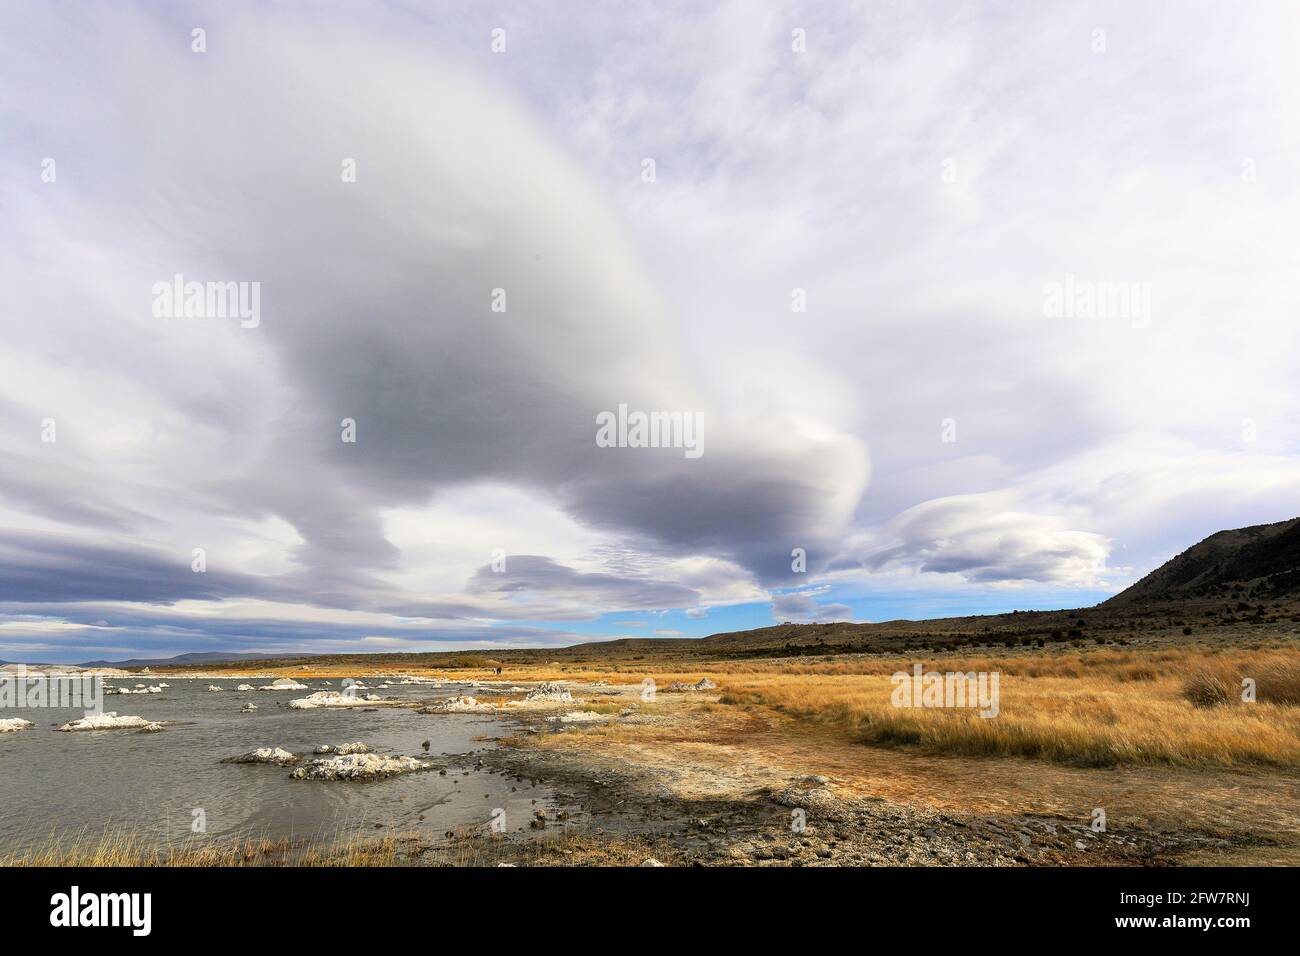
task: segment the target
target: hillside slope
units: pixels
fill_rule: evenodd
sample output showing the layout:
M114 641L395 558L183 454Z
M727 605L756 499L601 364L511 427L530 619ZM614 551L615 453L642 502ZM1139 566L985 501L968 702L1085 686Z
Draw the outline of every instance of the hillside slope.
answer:
M1102 605L1115 608L1186 601L1203 601L1229 598L1238 593L1251 593L1260 598L1279 599L1300 595L1300 517L1286 521L1218 532L1189 548Z

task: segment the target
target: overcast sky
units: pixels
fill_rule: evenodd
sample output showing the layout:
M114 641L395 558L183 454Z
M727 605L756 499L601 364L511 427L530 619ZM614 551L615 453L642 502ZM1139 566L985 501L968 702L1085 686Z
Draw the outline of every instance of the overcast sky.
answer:
M6 3L0 26L0 659L72 661L210 650L370 651L562 644L595 637L699 635L784 621L861 620L1094 604L1211 532L1300 514L1300 10L1292 3L498 3ZM599 446L597 418L620 407L692 416L703 450ZM258 284L258 319L158 314L156 285L184 280Z

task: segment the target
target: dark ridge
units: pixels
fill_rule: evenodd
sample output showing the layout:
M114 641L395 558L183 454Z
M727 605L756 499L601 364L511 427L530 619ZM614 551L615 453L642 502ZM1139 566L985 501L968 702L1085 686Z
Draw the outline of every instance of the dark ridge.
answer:
M1218 532L1183 552L1122 592L1103 603L1101 607L1131 607L1141 605L1240 599L1246 596L1274 600L1300 595L1300 517L1286 521Z

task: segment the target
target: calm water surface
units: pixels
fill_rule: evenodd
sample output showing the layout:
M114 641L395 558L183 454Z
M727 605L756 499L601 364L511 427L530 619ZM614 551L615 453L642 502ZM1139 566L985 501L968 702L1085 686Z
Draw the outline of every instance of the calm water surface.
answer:
M290 710L287 702L318 690L340 690L340 682L306 679L310 691L233 691L242 682L259 688L270 679L144 677L147 684L169 683L161 694L104 696L104 710L170 723L164 731L150 734L121 730L61 733L54 727L85 715L83 710L0 708L0 717L21 717L36 724L28 730L0 735L0 853L83 831L92 834L121 828L163 843L190 839L194 808L205 810L208 837L243 835L329 839L341 831L380 834L387 828L438 838L451 828L488 824L493 808L504 807L509 830L523 829L535 809L551 803L551 791L503 775L450 769L446 777L432 771L373 782L291 780L288 769L264 765L229 765L220 760L259 747L277 747L305 755L320 745L360 741L383 753L423 756L422 741L430 741L429 756L467 754L492 746L489 739L509 731L500 722L470 714L421 715L404 708ZM378 696L431 700L475 691L463 686L393 685L385 690L366 680ZM141 678L107 678L108 686L133 687ZM239 713L246 701L258 705L256 713ZM221 693L206 690L209 684L227 688Z

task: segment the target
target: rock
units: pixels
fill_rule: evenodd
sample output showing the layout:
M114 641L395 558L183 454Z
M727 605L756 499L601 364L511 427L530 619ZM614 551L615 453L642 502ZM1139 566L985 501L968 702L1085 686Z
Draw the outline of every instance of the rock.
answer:
M602 722L608 718L606 716L592 711L574 711L563 714L547 718L549 721L565 723L585 723Z
M371 752L371 748L366 744L359 742L351 743L334 746L330 745L324 745L318 746L313 753L322 755L327 754L333 754L342 756L356 754L363 754Z
M251 703L246 703L241 709L240 713L248 713L256 711L258 709L256 704Z
M430 769L428 764L411 757L401 756L387 756L372 754L352 754L340 756L314 759L290 773L292 779L337 780L362 781L382 779L398 775Z
M220 692L224 690L224 688L214 685L208 685L207 690L211 692Z
M669 691L688 692L716 689L716 684L707 678L703 678L694 684L682 682L676 682L670 685Z
M568 689L559 683L547 681L540 684L526 695L525 700L530 701L563 702L569 702L573 700L572 695Z
M289 704L289 708L301 710L334 707L353 707L380 701L380 698L374 695L357 696L329 691L318 691L303 698L292 700Z
M664 864L652 857L643 861L640 865L642 867L664 867Z
M273 691L304 690L309 689L307 685L302 684L295 680L286 678L282 678L274 681L269 685L258 688L259 691Z
M62 725L57 729L64 732L101 730L110 729L136 729L151 732L159 731L163 729L161 724L148 721L143 718L135 716L118 716L116 712L108 712L101 714L88 716Z
M418 710L422 714L445 713L486 712L496 710L491 704L477 702L476 698L466 696L457 696L433 702Z
M234 757L226 758L221 762L235 764L247 764L256 763L280 766L288 766L299 763L301 758L297 755L279 748L264 748L256 749Z
M235 689L238 691L252 691L256 689L252 686L245 683L246 684L241 684Z
M32 722L19 718L4 718L0 720L0 733L5 733L16 732L30 728L34 726Z
M811 781L826 779L821 777L805 777L793 784L772 794L773 801L780 805L816 813L829 822L841 822L849 811L848 805L838 799L827 786L817 784Z

